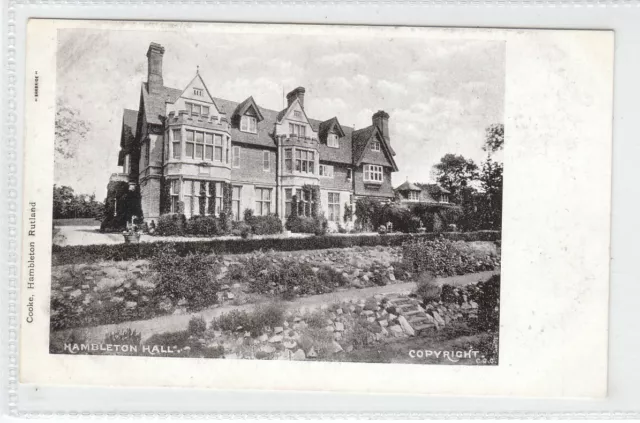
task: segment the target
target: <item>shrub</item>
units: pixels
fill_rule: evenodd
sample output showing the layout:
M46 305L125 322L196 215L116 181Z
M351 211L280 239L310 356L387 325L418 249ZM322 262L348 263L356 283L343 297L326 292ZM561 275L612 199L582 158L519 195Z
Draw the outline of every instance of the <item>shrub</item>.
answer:
M188 309L195 310L215 304L217 300L217 294L219 287L216 278L221 266L215 256L198 253L180 256L171 248L159 249L157 254L151 258L150 268L155 274L157 281L154 291L154 297L159 301L164 298L170 299L174 304L183 299L187 301Z
M267 294L273 294L281 296L284 300L291 300L297 296L327 293L332 291L336 288L327 285L319 280L317 275L308 263L300 263L294 260L282 261L277 267L270 264L268 268L261 270L257 277L249 279L249 287L252 292Z
M309 315L304 316L304 320L310 328L319 329L325 328L327 325L327 315L321 310L317 309L307 314Z
M251 218L248 222L251 227L252 232L257 235L265 235L281 233L282 231L282 222L277 216L273 215L268 215L266 216L255 216Z
M327 232L328 226L328 222L324 215L319 215L314 218L315 229L313 233L317 236L322 236L326 234Z
M324 265L320 268L316 274L320 282L326 286L331 287L342 287L348 285L349 281L342 273L329 266Z
M194 316L189 320L188 327L188 331L190 335L198 337L202 336L206 330L206 323L202 316Z
M345 248L359 246L399 246L408 241L433 240L439 237L446 239L468 241L496 241L500 239L500 232L492 231L483 231L470 233L452 233L436 234L432 233L416 234L394 234L383 237L361 236L327 236L292 238L250 239L191 241L142 243L138 244L128 244L65 246L52 245L53 266L106 261L114 261L148 259L154 257L158 250L170 246L175 249L177 254L182 256L192 253L243 254L261 250L294 251L314 249ZM498 256L492 259L497 262L490 266L494 268L499 260ZM409 260L409 267L413 269L413 263Z
M494 257L487 256L484 258L479 258L474 254L460 247L457 247L455 243L448 239L441 237L432 240L424 239L410 241L403 244L403 261L408 267L412 269L412 273L419 274L426 271L432 272L436 276L450 276L458 274L463 274L495 269L497 261Z
M275 302L263 304L257 306L251 315L251 327L252 335L256 336L260 334L263 328L270 327L282 326L284 323L285 308L283 304Z
M265 328L271 327L282 326L284 323L285 308L283 304L277 303L270 303L257 306L253 312L249 313L245 311L233 310L228 313L222 313L219 317L212 319L212 327L219 330L234 332L240 330L250 332L252 336L258 336L264 332Z
M417 284L416 295L421 298L424 304L426 304L435 301L439 301L441 297L441 289L435 281L435 278L433 274L429 272L422 272L419 276L416 282Z
M253 215L253 209L247 208L246 208L243 213L243 218L245 222L249 222L252 219Z
M499 326L500 275L495 275L486 281L480 282L476 286L478 293L475 299L478 305L478 324L481 330L497 331Z
M186 225L186 217L182 214L166 214L159 217L156 229L156 234L164 236L183 235L185 231Z
M230 213L223 211L221 211L219 215L218 223L219 227L219 230L221 234L227 234L231 232L233 225Z
M135 330L128 328L120 331L113 331L106 334L104 340L104 344L121 345L141 345L141 334Z
M293 218L288 219L286 228L292 232L297 233L315 233L316 227L316 223L314 218L310 217L298 216Z
M395 278L400 281L407 280L411 277L413 269L404 262L402 261L391 262L391 266L393 267L393 273Z
M218 219L212 216L193 216L187 221L186 228L186 233L193 235L213 236L218 235L222 233L220 225Z
M234 310L229 311L231 312L221 314L216 318L212 319L211 326L215 329L225 331L229 331L234 332L238 330L245 330L250 327L250 317L246 311Z

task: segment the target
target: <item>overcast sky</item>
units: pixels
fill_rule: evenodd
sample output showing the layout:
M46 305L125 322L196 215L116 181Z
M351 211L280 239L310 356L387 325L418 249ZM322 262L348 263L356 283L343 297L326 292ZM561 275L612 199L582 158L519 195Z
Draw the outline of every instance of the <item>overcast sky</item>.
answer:
M60 30L57 63L57 86L59 99L78 111L81 118L90 123L91 128L85 143L79 145L74 158L56 163L55 183L72 186L77 193L95 193L100 200L105 197L109 174L120 171L117 164L123 108L139 109L140 85L147 78L147 59L145 55L150 42L157 42L165 47L163 67L164 85L183 90L195 75L197 65L211 95L239 102L252 95L261 107L280 110L283 104L282 94L298 86L306 87L305 110L310 117L322 120L336 116L342 125L360 128L371 125L371 115L381 108L390 114L390 137L400 172L392 174L395 187L407 179L416 182L430 182L432 166L446 153L462 154L479 162L485 157L482 147L485 127L494 123L503 123L504 95L505 47L502 41L460 40L428 40L416 38L388 38L370 39L340 36L306 36L217 34L211 35L176 32Z

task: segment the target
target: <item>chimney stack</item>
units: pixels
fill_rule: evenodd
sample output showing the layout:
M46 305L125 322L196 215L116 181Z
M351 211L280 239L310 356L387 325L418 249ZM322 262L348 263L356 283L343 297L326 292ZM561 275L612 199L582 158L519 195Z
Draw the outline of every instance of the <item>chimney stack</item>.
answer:
M384 138L386 142L390 145L389 128L389 114L382 110L377 111L372 117L372 121L373 125L379 128L382 133Z
M148 63L148 77L147 81L149 93L154 94L160 93L163 87L162 66L163 55L165 50L161 45L154 42L152 42L149 46L147 53Z
M286 97L288 106L289 108L293 102L297 99L298 99L301 106L304 110L304 104L305 88L303 87L298 87L288 93Z

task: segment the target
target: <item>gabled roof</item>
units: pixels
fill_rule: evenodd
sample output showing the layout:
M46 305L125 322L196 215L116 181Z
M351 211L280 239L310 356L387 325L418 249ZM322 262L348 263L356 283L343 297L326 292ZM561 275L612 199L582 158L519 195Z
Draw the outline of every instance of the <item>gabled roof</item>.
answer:
M370 126L353 132L352 137L352 144L354 164L358 167L361 163L366 149L371 139L376 135L380 142L389 162L394 170L397 172L398 168L393 157L393 153L389 145L384 138L382 133L377 126L372 125Z
M318 131L317 130L320 140L326 140L327 135L333 128L337 128L339 137L344 137L345 135L344 131L338 121L337 116L330 119L325 121L324 121L319 124Z
M275 144L273 137L273 131L276 123L282 119L290 107L280 111L271 110L259 106L251 96L240 103L215 97L211 97L219 112L231 117L238 111L245 107L254 106L256 112L262 116L257 125L257 134L243 132L234 126L230 128L232 142L244 143L261 147L274 148ZM351 127L342 126L335 117L324 121L308 118L307 119L313 130L317 132L328 127L338 128L344 135L340 140L338 148L329 147L322 143L318 146L321 161L353 165L356 151L352 135L359 131L354 131ZM166 102L173 103L182 95L182 90L166 87L162 87L160 94L149 94L146 82L142 84L142 100L141 101L147 123L162 124L162 117L166 115ZM370 136L376 129L371 126L360 131L368 131ZM358 152L359 158L366 144ZM392 151L388 144L384 143L388 151ZM390 157L394 167L396 162Z
M148 87L147 83L142 83L142 97L144 108L146 121L151 124L162 124L161 117L164 117L166 113L166 102L173 103L182 95L182 90L166 87L160 87L160 94L150 94L148 91Z
M250 97L246 99L237 106L233 113L232 117L237 116L241 116L245 114L249 108L253 107L257 115L257 121L259 122L265 119L260 111L260 109L251 95Z
M421 188L407 180L402 184L396 188L396 190L401 191L421 191Z

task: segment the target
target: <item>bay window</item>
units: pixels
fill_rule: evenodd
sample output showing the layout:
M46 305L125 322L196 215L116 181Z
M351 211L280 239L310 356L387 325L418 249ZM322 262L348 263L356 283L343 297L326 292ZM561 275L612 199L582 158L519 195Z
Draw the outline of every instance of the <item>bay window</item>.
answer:
M222 154L223 150L222 143L222 135L215 134L214 136L215 152L214 159L215 161L222 162Z
M192 130L186 130L186 149L185 154L186 158L194 158L194 154L195 144L194 145L195 137L195 132Z
M184 183L183 197L184 209L184 214L187 218L193 216L194 196L194 181L190 180L186 180Z
M204 159L204 134L205 133L197 131L199 132L195 132L195 158L198 159Z
M285 149L285 172L291 173L293 170L293 154L292 149L288 148L290 149Z
M172 148L173 149L172 156L175 159L179 159L181 156L181 143L182 139L181 134L181 130L179 129L173 129L172 133L173 137Z
M176 179L170 180L170 213L179 213L179 205L180 185L180 181Z
M291 215L292 209L292 189L290 188L286 188L285 191L285 217L289 217Z
M381 183L383 180L383 167L378 165L364 165L364 181L371 182Z
M205 133L205 159L211 161L213 161L213 134L209 133Z
M305 173L314 174L315 155L313 151L297 149L296 148L295 153L296 160L295 169L298 172Z

